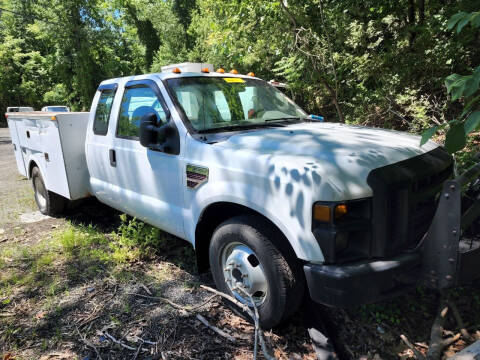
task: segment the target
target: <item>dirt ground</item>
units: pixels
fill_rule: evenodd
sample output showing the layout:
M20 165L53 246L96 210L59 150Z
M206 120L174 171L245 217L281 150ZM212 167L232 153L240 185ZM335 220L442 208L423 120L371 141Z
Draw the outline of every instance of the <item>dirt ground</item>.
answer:
M152 230L144 231L143 225L126 221L117 212L91 199L71 210L62 218L43 218L37 213L30 182L18 175L7 129L0 129L0 354L11 359L252 359L254 327L228 308L219 297L192 311L178 310L156 296L184 306L197 306L213 295L202 289L201 284L213 286L210 275L197 275L193 249L185 242L164 233L154 252L135 252L143 246L130 240L139 237L151 242ZM336 342L342 345L344 359L412 359L414 354L399 339L403 333L422 351L426 352L431 328L438 307L437 294L423 288L419 288L399 298L377 304L348 309L321 308ZM311 315L303 308L287 324L266 333L267 342L278 359L315 359L315 353L302 319ZM471 334L480 337L480 285L451 290L450 296L457 304ZM197 319L198 314L234 338L232 342L208 329ZM461 338L446 350L446 355L450 355L472 342ZM444 337L451 336L459 331L457 323L449 316Z

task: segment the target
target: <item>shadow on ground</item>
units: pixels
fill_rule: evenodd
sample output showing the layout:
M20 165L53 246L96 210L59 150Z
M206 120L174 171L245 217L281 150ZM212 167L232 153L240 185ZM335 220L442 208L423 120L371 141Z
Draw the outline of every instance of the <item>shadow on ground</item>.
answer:
M4 257L2 280L0 311L9 315L0 319L0 349L4 354L11 353L22 358L39 358L54 355L58 358L96 359L98 352L103 359L132 359L138 350L137 359L252 359L253 339L253 326L229 310L220 299L215 299L193 312L174 309L163 301L147 297L161 296L182 306L200 304L212 295L200 288L200 284L212 285L211 275L197 275L194 252L190 244L169 234L158 232L160 241L154 243L154 250L137 243L134 237L155 235L157 230L137 223L95 200L90 199L74 205L65 216L70 224L55 230L44 243L26 248L13 249ZM268 335L268 340L280 358L315 359L308 337L299 316L290 323ZM236 338L236 343L231 343L209 330L196 319L197 312L210 322ZM109 335L122 342L124 346L114 343Z

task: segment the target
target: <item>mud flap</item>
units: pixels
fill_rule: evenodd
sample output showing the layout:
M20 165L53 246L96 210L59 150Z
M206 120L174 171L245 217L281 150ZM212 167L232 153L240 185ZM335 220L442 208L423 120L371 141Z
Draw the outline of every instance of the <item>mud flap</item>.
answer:
M462 204L466 203L462 190L465 186L474 181L480 176L480 163L475 165L462 175L444 183L435 215L431 225L421 244L423 280L426 286L437 289L442 289L470 282L480 277L480 269L478 265L480 261L480 246L479 241L473 241L467 242L461 239L462 232L469 228L480 216L480 194L476 194L468 207L462 211Z

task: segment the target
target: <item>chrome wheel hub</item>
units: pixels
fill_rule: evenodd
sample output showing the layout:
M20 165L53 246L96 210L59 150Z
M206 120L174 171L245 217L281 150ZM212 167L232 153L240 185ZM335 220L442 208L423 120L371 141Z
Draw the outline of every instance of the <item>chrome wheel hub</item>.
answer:
M231 243L225 247L222 253L222 264L224 272L224 276L227 286L235 297L241 302L252 306L250 295L256 306L262 305L267 295L268 283L262 266L254 251L245 245L240 243Z
M35 196L38 204L40 208L44 208L46 205L46 196L45 192L46 192L45 188L41 179L37 176L34 181L35 192Z

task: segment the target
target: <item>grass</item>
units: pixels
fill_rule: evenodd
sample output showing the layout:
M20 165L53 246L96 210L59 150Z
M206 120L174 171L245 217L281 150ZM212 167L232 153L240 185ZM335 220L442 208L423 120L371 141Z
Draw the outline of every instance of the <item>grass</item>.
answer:
M129 264L156 256L163 249L168 247L166 235L159 230L142 222L129 218L125 215L121 215L121 223L117 230L108 234L103 233L94 226L76 225L70 223L61 229L55 231L47 238L35 244L29 244L3 245L0 249L0 298L8 297L15 291L33 292L40 289L43 295L47 297L54 296L67 289L70 284L87 279L92 279L100 272L110 271L117 280L124 282L128 281L137 275L128 269ZM169 276L166 271L158 273L156 277L165 279ZM182 252L182 258L186 255Z
M0 352L7 349L13 350L25 347L25 341L34 341L41 346L42 351L55 348L64 341L65 329L65 319L75 318L78 313L85 317L89 315L89 294L95 295L95 302L102 298L111 299L111 293L116 294L115 308L103 310L103 319L109 319L114 323L122 324L115 317L121 316L123 321L134 313L130 298L120 294L120 287L125 292L135 283L149 284L153 292L163 295L162 285L167 289L175 282L179 284L177 288L194 287L196 282L184 280L189 277L181 273L181 268L193 271L195 262L192 248L155 228L133 218L121 214L119 225L113 231L107 232L98 227L70 222L40 238L39 242L3 243L0 247L0 312L8 313L14 312L16 316L0 318L0 345ZM161 261L165 255L168 261Z

